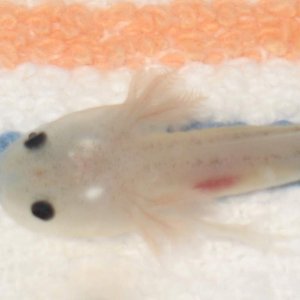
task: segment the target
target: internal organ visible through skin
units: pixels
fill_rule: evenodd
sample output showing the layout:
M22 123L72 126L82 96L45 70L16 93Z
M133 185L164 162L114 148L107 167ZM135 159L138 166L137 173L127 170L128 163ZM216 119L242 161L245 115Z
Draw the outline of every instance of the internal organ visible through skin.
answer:
M298 1L262 0L254 4L243 1L214 1L210 4L196 1L173 1L164 5L145 5L140 7L128 2L120 2L106 9L92 8L78 4L69 5L45 4L32 8L3 2L0 7L0 65L11 68L25 62L31 62L41 64L52 64L67 68L72 68L84 65L90 65L103 70L125 66L136 69L149 60L177 67L189 61L200 61L206 63L218 63L224 60L242 57L246 57L260 61L265 58L280 57L296 61L300 56L300 9Z
M207 191L209 192L210 191L221 190L225 188L228 188L234 185L238 180L238 177L228 176L226 177L220 177L212 178L202 181L198 182L195 186L196 189Z

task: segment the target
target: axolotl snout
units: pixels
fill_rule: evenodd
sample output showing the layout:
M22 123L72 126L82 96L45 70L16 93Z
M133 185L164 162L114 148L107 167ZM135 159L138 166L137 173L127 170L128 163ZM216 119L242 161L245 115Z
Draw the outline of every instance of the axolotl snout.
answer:
M182 132L178 131L171 133L150 128L156 125L180 122L194 117L199 105L199 98L194 100L189 95L184 96L175 88L177 77L173 74L154 74L146 72L134 78L125 103L105 106L74 113L39 128L10 146L1 159L0 168L0 182L1 204L10 216L20 223L32 229L60 235L85 237L94 236L108 236L137 231L153 241L153 236L159 231L167 231L181 226L191 218L191 211L195 212L195 203L198 210L197 216L205 216L205 205L210 199L238 194L289 183L300 179L300 125L280 126L243 126L223 128L214 128Z

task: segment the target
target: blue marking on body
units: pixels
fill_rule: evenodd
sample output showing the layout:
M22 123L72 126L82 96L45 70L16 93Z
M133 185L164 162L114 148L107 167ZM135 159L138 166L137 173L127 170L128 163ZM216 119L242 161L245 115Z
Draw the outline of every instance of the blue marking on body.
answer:
M14 142L19 138L20 138L21 134L19 132L13 131L9 131L2 134L0 134L0 153L4 151L8 146Z
M214 121L207 122L193 121L189 123L184 125L179 128L174 128L170 126L167 128L167 132L172 133L172 132L185 131L198 130L210 128L228 127L239 126L247 126L247 124L242 122L227 122L229 123L221 122L212 122Z
M166 131L170 133L174 132L183 131L198 130L210 128L228 127L241 126L248 126L248 124L244 122L239 121L233 122L216 122L212 121L204 122L197 121L193 121L184 125L179 128L174 128L171 126L167 127ZM269 125L280 126L284 126L293 125L293 123L289 121L285 120L280 120L272 123Z
M241 122L233 122L229 123L221 122L203 122L195 121L182 127L182 130L185 131L200 129L212 128L227 127L241 126L245 126L248 124Z
M286 120L281 120L277 121L271 124L272 125L276 125L285 126L291 125L295 124L291 122Z

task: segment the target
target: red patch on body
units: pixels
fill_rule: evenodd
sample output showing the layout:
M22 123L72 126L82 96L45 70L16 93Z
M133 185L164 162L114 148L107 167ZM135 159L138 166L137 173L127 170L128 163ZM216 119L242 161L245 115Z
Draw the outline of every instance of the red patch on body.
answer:
M196 184L195 187L196 189L209 190L213 191L215 190L219 190L231 187L232 186L237 182L237 178L228 176L228 177L213 178L202 181Z

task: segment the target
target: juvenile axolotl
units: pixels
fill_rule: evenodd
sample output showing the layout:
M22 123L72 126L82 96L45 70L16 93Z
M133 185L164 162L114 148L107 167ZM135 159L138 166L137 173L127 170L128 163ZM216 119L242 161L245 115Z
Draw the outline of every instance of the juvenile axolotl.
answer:
M179 232L194 220L205 217L206 208L212 199L249 192L293 182L300 179L300 125L276 126L244 126L204 129L185 132L178 131L170 133L156 128L160 124L175 124L195 117L202 99L198 97L192 97L179 89L181 83L173 73L158 74L149 71L137 75L131 84L126 102L120 104L104 106L73 113L58 120L41 127L12 144L0 160L0 181L1 203L6 212L18 222L35 230L61 235L83 237L113 236L129 232L139 232L153 245L158 246L157 237L161 233L170 234ZM218 229L223 226L202 221L206 228Z

